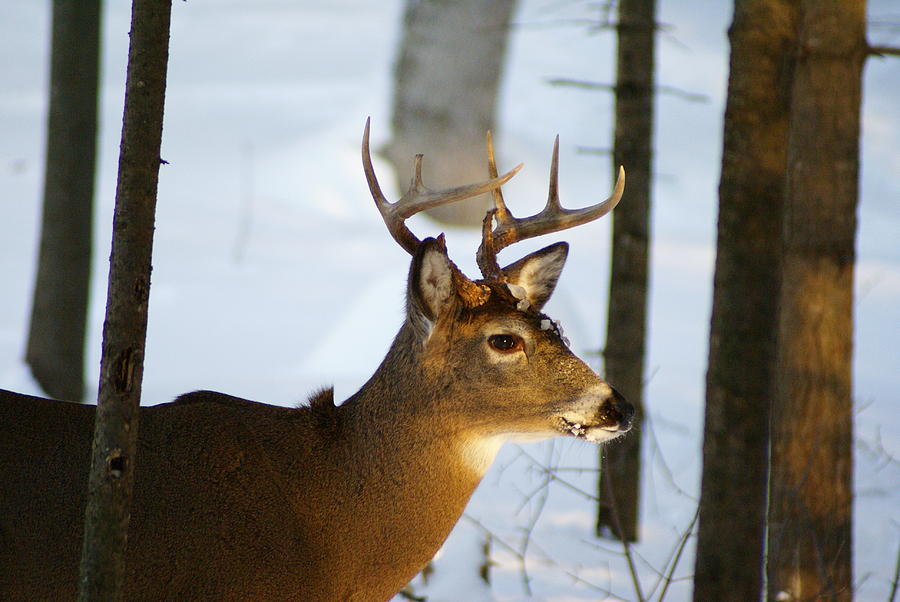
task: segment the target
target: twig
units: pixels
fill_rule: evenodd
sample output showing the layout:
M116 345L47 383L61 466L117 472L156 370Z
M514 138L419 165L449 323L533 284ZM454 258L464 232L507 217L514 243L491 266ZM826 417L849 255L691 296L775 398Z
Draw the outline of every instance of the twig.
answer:
M681 537L675 554L665 578L662 589L658 598L658 602L662 602L664 598L669 586L673 580L673 576L687 542L697 522L699 516L700 508L699 503L693 517Z
M561 478L535 458L522 449L521 454L537 468L547 475L552 481L556 482L590 501L597 502L599 498L564 479Z
M497 543L503 548L514 555L520 562L521 560L519 552L515 547L499 537L482 523L479 520L468 514L464 513L462 517L484 534L491 537L492 541Z
M477 519L467 514L463 514L462 518L466 520L484 534L491 539L491 543L496 543L501 547L513 555L516 559L523 571L525 571L525 558L517 547L499 537L492 531ZM560 564L547 556L545 559L548 565L560 568L563 568ZM530 585L526 582L526 586L530 589Z
M417 596L411 591L406 587L398 591L398 595L403 598L415 602L427 602L427 596Z
M888 597L888 602L895 602L898 592L898 583L900 583L900 547L898 547L897 560L895 564L894 572L891 584L891 589L890 593Z
M617 87L613 84L565 78L551 78L546 81L549 85L556 86L563 86L591 90L596 90L614 92ZM673 95L692 102L710 102L710 97L704 94L686 91L673 86L663 85L658 85L653 87L654 93Z
M554 473L568 472L581 473L593 473L595 474L599 472L599 468L589 467L584 467L570 466L566 467L562 466L556 466L552 468Z
M549 487L552 477L552 470L548 467L541 465L544 470L545 478L539 489L542 494L538 499L536 510L533 512L528 524L524 529L524 534L520 550L522 583L526 594L530 597L533 594L530 586L530 578L527 571L527 554L533 531L546 505L549 495ZM553 446L552 443L547 447L548 453L548 460L552 460Z
M602 30L612 30L616 27L614 23L604 24L592 19L582 18L574 18L570 19L550 19L542 21L520 21L513 24L512 27L519 29L541 30L562 27L587 27L590 32Z
M869 46L867 51L869 55L880 56L878 57L893 56L900 56L900 47L881 45L877 45L873 46Z
M546 83L552 86L564 86L592 90L615 91L616 86L614 84L610 84L565 78L553 78L546 80Z
M607 588L602 587L584 579L571 571L566 571L567 575L577 582L582 584L602 594L608 598L610 598L624 602L628 602L628 599L617 595Z
M580 154L599 155L607 156L612 154L612 149L607 147L598 147L580 146L576 146L576 152Z
M629 572L638 602L645 602L645 598L641 590L640 582L635 565L630 544L624 534L620 521L618 512L618 508L613 490L614 484L610 474L607 474L604 480L606 484L606 495L612 516L614 525L620 536L624 554L629 570Z
M663 85L659 85L654 88L657 93L666 94L676 96L688 101L695 102L710 102L711 98L707 95L699 93L691 92L672 86Z
M643 418L643 429L648 432L653 449L653 458L658 462L669 485L675 492L688 499L694 499L696 498L679 486L675 480L674 473L668 465L661 451L662 449L655 431L655 420L648 411Z

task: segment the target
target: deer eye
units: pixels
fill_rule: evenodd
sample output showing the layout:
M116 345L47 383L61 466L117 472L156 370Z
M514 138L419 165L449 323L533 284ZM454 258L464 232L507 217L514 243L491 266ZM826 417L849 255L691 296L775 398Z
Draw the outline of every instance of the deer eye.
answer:
M522 348L522 339L516 335L506 334L496 334L489 337L488 342L493 349L503 352L509 352Z

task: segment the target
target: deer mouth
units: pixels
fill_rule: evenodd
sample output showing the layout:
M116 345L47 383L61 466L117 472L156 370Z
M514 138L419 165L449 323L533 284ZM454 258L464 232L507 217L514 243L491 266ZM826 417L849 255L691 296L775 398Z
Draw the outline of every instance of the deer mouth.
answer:
M562 431L574 437L595 443L600 443L612 440L626 433L630 428L630 421L614 421L610 423L598 424L594 424L586 423L564 417L560 417L561 421L560 426Z
M565 409L557 414L557 427L561 432L590 442L601 443L617 438L630 430L635 413L634 408L620 393L606 383L602 383L579 398L574 399L564 406Z

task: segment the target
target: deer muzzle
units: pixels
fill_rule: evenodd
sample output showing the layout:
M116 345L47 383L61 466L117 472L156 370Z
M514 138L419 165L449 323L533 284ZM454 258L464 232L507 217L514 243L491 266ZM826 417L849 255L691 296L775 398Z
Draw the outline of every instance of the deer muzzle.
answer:
M604 383L576 400L561 413L559 425L560 431L591 442L600 443L611 440L624 434L631 428L634 415L634 407L615 389Z

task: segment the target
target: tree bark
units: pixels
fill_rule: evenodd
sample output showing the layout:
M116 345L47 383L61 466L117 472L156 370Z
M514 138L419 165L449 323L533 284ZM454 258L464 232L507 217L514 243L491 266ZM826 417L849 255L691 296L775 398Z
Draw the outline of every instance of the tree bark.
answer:
M724 135L719 197L718 235L707 376L702 480L693 600L758 600L763 588L765 527L768 463L768 435L777 327L777 297L780 263L780 227L784 201L790 100L798 11L791 0L736 0L729 36L731 46L730 71L724 122Z
M99 48L101 8L99 0L55 0L53 4L50 90L41 238L26 357L34 377L48 395L60 399L81 401L84 393L84 352L90 278L98 100Z
M167 68L171 0L133 0L123 126L120 151L106 315L104 329L97 415L93 441L80 577L80 600L119 600L124 578L126 540L134 478L135 458L149 295L151 262Z
M865 38L865 0L826 2L804 0L801 4L800 33L792 94L786 202L782 233L784 254L780 297L779 340L771 428L771 461L768 550L768 586L771 600L852 600L852 444L853 424L851 371L853 328L853 289L859 162L861 75L867 49Z
M395 69L395 82L393 106L393 138L385 149L385 154L395 167L399 189L405 193L413 176L413 155L424 154L423 173L425 184L436 189L484 180L488 177L485 143L486 132L493 129L495 108L510 22L516 0L407 0L403 39ZM490 201L489 194L474 199L429 210L428 215L444 223L480 227Z
M628 181L623 199L613 214L612 255L606 344L604 349L605 377L635 407L637 420L642 416L647 308L649 225L652 167L655 31L655 0L620 0L618 10L618 36L613 167L626 166ZM641 467L641 431L637 429L618 444L602 448L597 534L610 532L619 539L637 541Z

